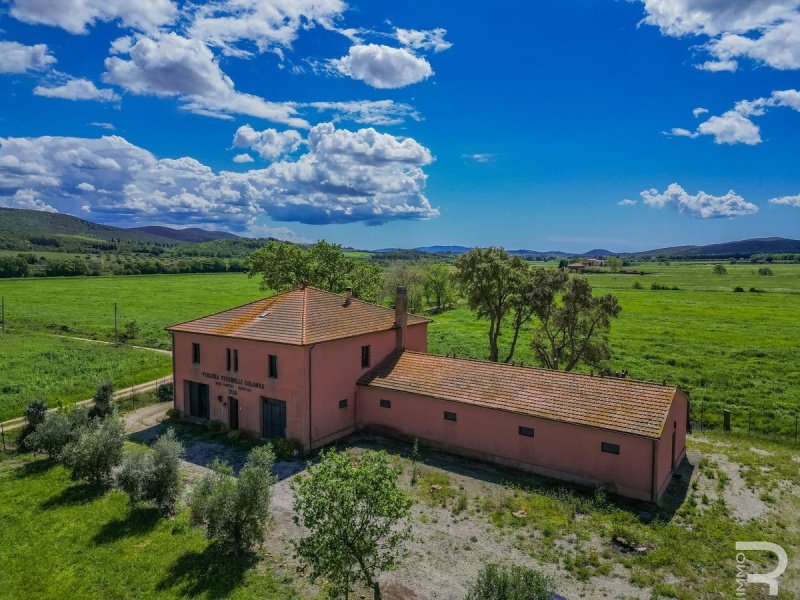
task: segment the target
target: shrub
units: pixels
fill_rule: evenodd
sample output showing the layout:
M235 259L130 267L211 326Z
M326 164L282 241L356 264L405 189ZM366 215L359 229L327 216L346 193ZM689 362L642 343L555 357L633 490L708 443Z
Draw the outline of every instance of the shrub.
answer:
M38 452L44 452L51 458L58 458L65 446L71 441L73 429L72 424L68 415L62 411L55 411L45 415L44 419L28 437L25 444L31 449Z
M109 381L104 381L97 386L93 399L93 407L91 411L91 416L98 417L102 419L109 415L112 411L112 407L111 403L113 399L114 391L114 385Z
M643 285L640 281L634 281L633 286L632 284L633 289L643 289L644 286Z
M275 439L270 442L277 458L283 460L291 459L297 456L302 449L302 445L298 440L291 438L285 438L281 437Z
M216 420L209 420L205 422L205 427L208 432L213 433L221 432L224 428L224 424L220 421Z
M121 337L124 341L129 341L135 339L139 334L140 330L137 322L135 320L127 322L125 325L123 333Z
M151 452L133 452L127 455L117 476L118 486L128 494L132 504L148 501L156 505L162 512L167 513L174 511L180 488L180 461L185 451L171 428L155 442Z
M216 460L211 465L212 473L204 477L197 485L190 499L190 519L194 525L205 525L208 537L219 542L224 549L237 555L260 544L263 538L265 524L269 515L269 503L271 488L275 480L272 474L274 455L270 446L263 446L252 449L237 480L231 467L226 463Z
M167 418L173 421L178 420L180 417L180 413L177 409L173 408L171 408L166 411L166 414Z
M773 272L771 268L769 267L760 267L758 270L758 274L762 276L772 276Z
M36 427L42 423L47 413L47 402L32 402L27 404L23 412L25 423L18 437L17 441L19 449L23 451L31 449L27 444L27 438L35 431Z
M727 270L725 266L721 264L715 264L712 269L713 274L719 275L723 275L727 274Z
M740 286L736 286L733 290L733 292L738 293L744 292L745 291L744 288Z
M487 564L479 573L476 579L470 584L465 600L550 600L554 594L552 581L547 576L536 570L517 566L503 567L493 564Z
M753 287L749 287L749 292L754 293L765 293L763 289Z
M168 402L173 401L174 397L174 386L172 382L159 385L156 390L156 397L159 403Z
M74 432L74 439L63 449L62 458L67 467L71 470L72 478L76 480L84 479L98 485L108 479L113 468L121 462L122 456L122 449L125 431L123 421L118 418L113 417L103 420L95 419L87 426L82 427Z

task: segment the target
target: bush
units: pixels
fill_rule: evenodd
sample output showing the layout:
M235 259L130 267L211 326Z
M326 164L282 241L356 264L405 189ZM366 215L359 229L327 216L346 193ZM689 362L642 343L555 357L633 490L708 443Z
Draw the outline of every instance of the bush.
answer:
M216 433L220 432L224 429L225 425L220 421L211 419L205 422L205 427L208 432L212 433Z
M772 276L773 272L771 268L769 267L762 267L758 269L758 274L762 276Z
M174 421L179 419L180 417L180 413L177 409L173 408L171 408L166 411L166 415L168 419Z
M736 286L733 290L733 292L738 293L744 292L745 291L744 288L740 286Z
M32 402L27 404L23 412L25 423L18 437L17 441L19 449L23 451L31 449L27 444L27 439L44 420L47 413L47 402Z
M156 397L159 403L174 401L174 384L171 382L168 383L160 384L156 390Z
M71 470L72 478L76 480L84 479L98 485L108 479L113 468L121 462L125 430L123 421L115 416L104 420L93 419L88 426L84 426L75 431L74 438L64 449L62 453L62 458L67 467Z
M281 438L274 439L270 442L277 458L283 460L294 458L299 454L302 449L302 443L295 439Z
M633 289L643 289L644 286L643 285L640 281L634 281L633 286L632 284Z
M111 403L113 399L114 391L114 385L109 381L104 381L97 386L93 399L93 408L91 412L91 416L98 417L102 419L109 415L113 409Z
M132 504L147 501L152 502L164 513L173 512L178 498L180 487L180 462L185 450L171 428L155 442L151 452L133 452L127 455L117 476L118 486L128 494Z
M713 274L719 275L723 275L727 274L727 270L725 266L721 264L715 264L712 269Z
M554 592L552 581L547 576L536 570L517 566L503 567L493 564L487 564L480 572L477 577L470 585L465 600L550 600Z
M72 440L73 428L69 417L64 411L55 411L45 415L44 419L28 437L25 444L32 450L45 453L51 458L58 458L64 448Z
M763 289L753 287L749 287L749 292L754 293L765 293Z
M198 483L190 500L190 519L194 525L205 525L208 537L220 543L224 550L238 554L252 549L261 543L264 533L264 527L269 515L269 504L271 489L275 479L272 473L274 455L270 446L263 446L252 449L237 480L231 467L226 463L216 460L211 465L212 473L206 476Z

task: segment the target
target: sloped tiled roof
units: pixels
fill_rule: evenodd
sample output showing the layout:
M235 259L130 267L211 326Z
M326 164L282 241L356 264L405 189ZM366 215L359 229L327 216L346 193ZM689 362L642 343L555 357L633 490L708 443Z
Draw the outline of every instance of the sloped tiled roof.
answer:
M395 328L395 310L353 298L347 306L343 296L311 287L295 289L224 311L168 327L169 331L195 333L298 345L305 345L391 329ZM429 322L429 319L409 314L408 325Z
M409 351L392 354L359 380L359 384L503 410L562 422L594 427L652 438L660 437L676 388L650 383L611 377L602 377L468 359L456 358Z

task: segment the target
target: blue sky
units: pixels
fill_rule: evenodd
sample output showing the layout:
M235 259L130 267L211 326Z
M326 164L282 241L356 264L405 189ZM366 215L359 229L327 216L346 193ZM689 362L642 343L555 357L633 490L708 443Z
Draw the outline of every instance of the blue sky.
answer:
M0 6L0 205L62 211L106 224L197 226L303 240L327 239L361 248L453 244L581 251L601 247L619 251L767 236L800 237L800 77L800 0L564 0L545 2L453 2L345 2L341 0L225 0L192 4L174 0L73 0L69 3L13 0Z

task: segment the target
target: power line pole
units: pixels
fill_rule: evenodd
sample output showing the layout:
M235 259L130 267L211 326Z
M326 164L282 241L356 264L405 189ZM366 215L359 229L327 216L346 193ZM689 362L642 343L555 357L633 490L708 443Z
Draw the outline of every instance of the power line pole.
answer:
M117 304L115 301L114 306L114 317L115 339L115 343L117 344L119 343L118 334L117 313Z
M0 304L1 307L0 312L0 321L2 324L2 333L5 333L5 324L4 297L3 295L1 303Z

